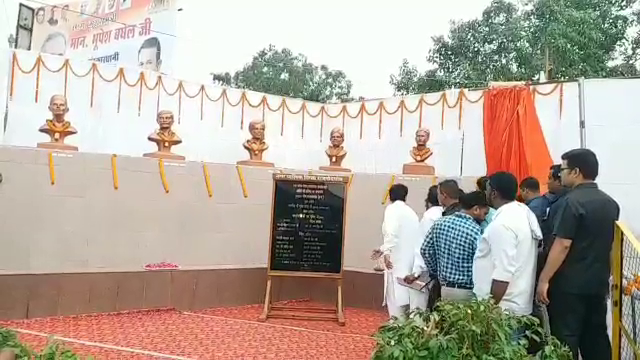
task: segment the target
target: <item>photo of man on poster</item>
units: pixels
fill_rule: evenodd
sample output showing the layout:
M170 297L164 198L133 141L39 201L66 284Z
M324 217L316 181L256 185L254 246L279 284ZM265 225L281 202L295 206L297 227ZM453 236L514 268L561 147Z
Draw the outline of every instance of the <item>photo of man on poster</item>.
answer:
M138 52L138 64L141 69L145 70L149 70L159 72L162 64L161 53L161 45L157 37L150 37L143 41Z

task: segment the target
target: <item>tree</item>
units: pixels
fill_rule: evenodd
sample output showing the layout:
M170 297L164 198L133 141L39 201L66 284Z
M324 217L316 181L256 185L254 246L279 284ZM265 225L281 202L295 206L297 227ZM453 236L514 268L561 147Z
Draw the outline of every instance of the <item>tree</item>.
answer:
M331 70L325 65L316 66L312 63L302 54L294 55L292 51L286 48L279 50L272 45L259 51L248 64L232 75L228 72L212 74L214 83L221 85L256 91L271 94L297 98L324 103L328 102L345 101L353 100L350 96L352 84L345 73L339 70Z
M493 0L479 19L452 23L448 36L433 36L433 47L428 51L427 61L435 67L421 74L405 60L401 65L397 75L392 75L390 82L397 94L405 94L438 91L451 86L466 88L484 86L490 81L525 81L533 79L549 65L552 77L558 79L570 79L580 77L601 77L613 74L632 74L638 54L632 53L640 48L640 33L631 41L625 36L635 18L629 11L636 1L626 0L525 0L519 4L506 0ZM622 60L621 64L610 65L617 58Z

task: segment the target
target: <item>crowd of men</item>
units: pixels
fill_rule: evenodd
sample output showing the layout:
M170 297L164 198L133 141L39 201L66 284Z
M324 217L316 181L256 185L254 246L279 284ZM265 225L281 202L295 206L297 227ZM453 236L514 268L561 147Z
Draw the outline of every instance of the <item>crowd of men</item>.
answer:
M518 316L535 315L552 334L571 349L574 359L595 360L611 359L611 345L607 330L607 299L609 291L610 259L615 224L620 212L618 204L595 184L599 169L597 156L589 149L575 149L562 154L562 164L551 166L547 181L548 193L542 195L539 181L531 176L519 182L512 173L500 172L478 179L475 192L463 193L455 180L446 180L430 188L425 201L426 209L421 220L405 202L408 194L407 186L396 184L389 189L390 205L386 208L382 228L384 244L373 252L373 259L383 259L385 270L385 301L391 317L403 318L413 309L429 309L437 299L461 302L490 298L506 311ZM523 335L524 328L513 334L515 339ZM517 201L518 191L524 201Z

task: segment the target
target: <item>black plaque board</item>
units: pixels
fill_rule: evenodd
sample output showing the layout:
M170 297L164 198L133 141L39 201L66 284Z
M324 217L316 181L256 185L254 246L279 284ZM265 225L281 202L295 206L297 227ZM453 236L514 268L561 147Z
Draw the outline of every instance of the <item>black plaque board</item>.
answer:
M336 176L279 174L274 174L270 248L269 249L269 275L313 276L324 277L328 276L341 277L342 273L347 190L349 177Z

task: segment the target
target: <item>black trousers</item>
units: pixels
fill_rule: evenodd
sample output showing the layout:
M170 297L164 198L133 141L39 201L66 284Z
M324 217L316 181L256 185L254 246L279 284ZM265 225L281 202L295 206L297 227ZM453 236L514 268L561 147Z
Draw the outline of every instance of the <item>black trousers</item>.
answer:
M575 294L559 291L550 291L549 296L550 302L548 308L551 334L571 349L574 360L578 360L580 354L583 360L612 360L611 345L607 330L606 317L607 308L605 295L595 295Z

